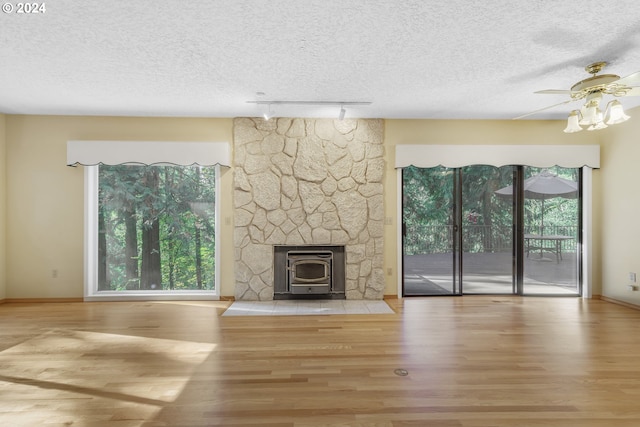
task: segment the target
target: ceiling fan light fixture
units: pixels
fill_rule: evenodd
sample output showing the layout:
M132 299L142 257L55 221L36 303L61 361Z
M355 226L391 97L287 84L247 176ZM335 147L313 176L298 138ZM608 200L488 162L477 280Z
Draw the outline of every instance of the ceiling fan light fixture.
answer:
M628 120L631 116L626 115L623 108L622 104L617 100L613 100L608 103L606 110L606 115L607 117L606 124L610 125L622 123Z
M584 130L579 124L580 119L581 115L579 110L574 110L570 112L567 122L567 126L564 130L565 133L573 133L578 132Z
M613 95L614 97L639 96L640 71L634 73L622 78L615 74L598 74L609 63L602 61L591 64L584 68L591 76L580 81L571 86L570 90L550 89L534 92L541 94L564 94L569 95L569 99L563 102L545 107L514 118L516 120L574 101L584 100L583 105L578 109L570 112L564 132L569 133L578 132L585 128L590 131L606 128L610 125L621 123L629 119L619 101L615 100L609 102L603 112L599 107L605 95Z

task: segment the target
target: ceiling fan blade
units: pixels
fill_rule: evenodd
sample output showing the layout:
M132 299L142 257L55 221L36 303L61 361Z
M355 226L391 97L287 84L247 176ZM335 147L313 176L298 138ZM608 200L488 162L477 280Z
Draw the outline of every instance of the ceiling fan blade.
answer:
M570 90L548 89L549 90L543 90L534 92L534 93L539 94L570 94L573 92Z
M616 81L615 80L615 84L622 85L631 86L635 85L640 84L640 71L634 73L624 77Z
M546 110L551 109L558 106L566 104L575 100L571 99L569 99L569 100L556 104L539 109L525 114L514 118L511 120L516 120L533 115Z
M640 87L633 87L628 91L626 92L625 97L630 96L640 96Z

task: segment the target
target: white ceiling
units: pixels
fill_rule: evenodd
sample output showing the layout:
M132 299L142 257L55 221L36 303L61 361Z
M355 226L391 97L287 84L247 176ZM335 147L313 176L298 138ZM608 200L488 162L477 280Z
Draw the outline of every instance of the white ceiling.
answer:
M347 108L347 117L508 119L566 100L565 95L540 95L532 92L544 89L568 89L576 82L589 76L583 68L594 61L611 62L604 72L625 76L640 70L640 0L595 1L591 0L468 1L378 0L57 0L46 2L46 13L36 14L0 13L0 113L18 114L228 117L261 115L264 107L246 101L371 101L372 105ZM339 107L275 106L275 115L310 117L337 117ZM564 119L577 101L534 115L530 119ZM640 96L620 99L626 109L640 105Z

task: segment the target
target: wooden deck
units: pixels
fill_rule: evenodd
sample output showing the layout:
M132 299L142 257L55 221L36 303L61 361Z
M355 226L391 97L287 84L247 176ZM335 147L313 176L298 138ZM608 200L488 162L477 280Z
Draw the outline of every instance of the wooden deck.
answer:
M635 427L640 425L640 336L637 332L640 311L597 300L566 298L468 296L389 300L396 314L364 315L220 317L229 302L169 302L0 304L0 426L186 426L253 426L276 427L359 426L396 427L422 426L453 427Z
M575 252L564 253L561 260L547 257L547 253L531 252L524 260L524 285L525 295L578 295L578 266ZM468 294L512 294L512 266L513 262L511 253L502 252L500 253L465 253L463 257L463 293ZM444 294L451 294L453 254L430 254L428 255L409 255L404 257L405 295Z

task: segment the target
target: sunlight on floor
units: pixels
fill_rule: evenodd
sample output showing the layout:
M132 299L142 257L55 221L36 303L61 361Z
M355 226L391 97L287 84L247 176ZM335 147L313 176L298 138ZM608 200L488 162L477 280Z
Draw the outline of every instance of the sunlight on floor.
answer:
M216 348L216 344L153 338L147 337L73 330L53 329L0 352L0 383L11 384L25 390L34 387L45 390L51 399L63 399L70 411L77 412L77 402L104 401L103 405L125 413L133 404L148 417L152 416L169 402L173 402L182 392L198 366L203 363ZM31 405L28 401L20 402L19 393L13 397L13 409L0 404L0 411L9 417L12 410L19 410L22 405ZM58 415L66 408L58 407Z

